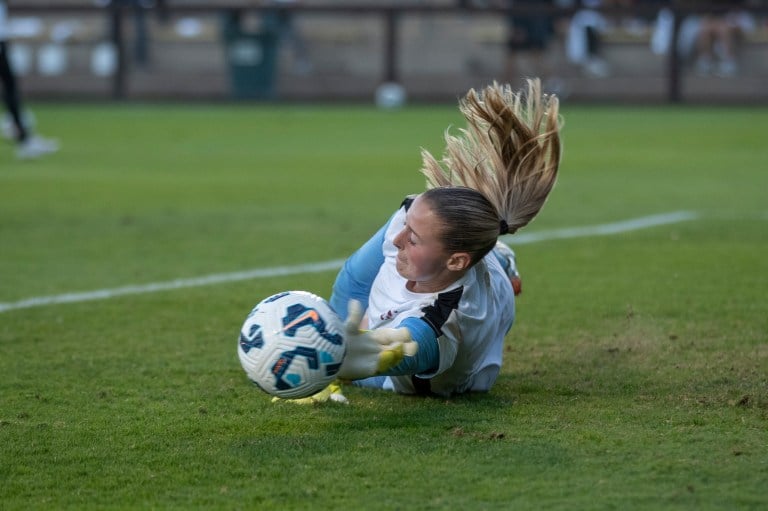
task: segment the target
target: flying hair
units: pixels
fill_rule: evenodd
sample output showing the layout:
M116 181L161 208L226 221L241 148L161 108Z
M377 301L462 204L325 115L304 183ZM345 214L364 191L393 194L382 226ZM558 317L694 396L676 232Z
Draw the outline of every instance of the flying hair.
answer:
M559 101L555 95L542 94L539 79L528 79L526 91L513 91L509 85L492 84L477 92L472 88L459 103L459 108L467 122L467 129L461 129L458 137L445 132L446 152L439 163L428 151L422 149L422 172L427 180L427 188L462 186L476 190L485 196L497 210L502 220L508 225L508 232L513 233L528 224L540 211L556 181L561 154L560 131L562 124L559 114Z

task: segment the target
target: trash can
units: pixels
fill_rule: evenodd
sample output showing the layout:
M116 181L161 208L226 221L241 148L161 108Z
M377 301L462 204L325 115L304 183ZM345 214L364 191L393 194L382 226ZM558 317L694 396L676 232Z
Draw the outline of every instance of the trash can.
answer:
M279 33L265 25L259 31L247 31L242 28L240 11L228 11L223 14L222 31L226 60L229 71L232 97L239 99L273 99L275 95Z

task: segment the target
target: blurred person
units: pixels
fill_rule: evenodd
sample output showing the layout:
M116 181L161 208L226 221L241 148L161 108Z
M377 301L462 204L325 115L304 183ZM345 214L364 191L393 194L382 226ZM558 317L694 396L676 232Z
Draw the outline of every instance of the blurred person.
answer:
M263 16L263 28L276 34L281 42L287 43L292 53L292 57L293 61L292 70L295 74L304 75L308 74L313 70L313 65L309 55L308 46L303 34L296 26L294 13L289 9L281 9L277 8L264 11ZM271 3L277 7L284 6L289 7L297 4L297 0L271 0Z
M602 37L609 27L609 19L598 10L608 2L601 0L579 0L580 8L573 16L569 24L566 47L566 53L569 61L580 66L586 74L596 77L604 77L610 75L610 69L602 53Z
M507 26L507 32L504 75L507 82L513 84L517 83L529 76L542 76L544 90L562 95L562 81L555 73L549 50L556 38L559 19L551 13L529 13L523 14L509 13L506 18ZM510 7L533 7L537 6L560 7L569 7L574 0L504 0L499 5Z
M0 79L3 89L3 99L7 114L2 124L2 132L4 137L16 141L16 154L19 159L28 159L35 158L58 151L59 145L57 141L41 137L32 133L31 124L31 115L25 114L22 104L17 80L10 62L10 49L7 7L5 0L0 0Z
M726 2L720 1L712 2L716 4L727 5L729 10L723 12L715 11L708 11L701 16L699 29L695 48L696 54L695 69L700 74L709 74L713 73L723 76L733 76L738 72L737 53L737 46L745 35L755 30L756 22L748 11L739 9L745 2L737 0L730 0Z
M165 0L93 0L94 5L107 9L114 7L130 10L132 14L135 38L134 36L133 57L134 63L141 68L145 68L149 67L151 61L150 54L150 33L148 25L147 12L152 9L156 10L158 20L162 23L167 22L169 14L167 5ZM108 17L107 26L111 26L111 13L107 12Z
M542 94L539 79L528 81L527 90L516 91L496 83L477 92L472 88L459 103L468 127L457 136L446 135L446 152L440 163L428 151L422 149L422 172L427 178L427 191L407 197L381 229L347 260L335 279L330 304L345 322L347 354L337 377L363 387L391 390L406 394L446 396L468 392L488 392L494 385L502 364L504 340L515 319L515 264L513 251L498 238L515 232L535 218L556 182L560 157L560 125L558 97ZM317 395L298 402L345 401L338 385L332 385Z
M695 72L701 76L715 74L726 77L735 75L738 71L738 46L743 37L756 29L756 23L752 15L745 9L740 9L747 3L737 0L710 2L710 5L720 4L728 8L711 11L705 11L688 15L681 21L677 41L672 42L674 22L674 15L670 7L664 7L659 11L651 41L652 50L658 54L667 54L673 46L683 60L693 65ZM697 3L685 0L670 2L678 6L695 7Z

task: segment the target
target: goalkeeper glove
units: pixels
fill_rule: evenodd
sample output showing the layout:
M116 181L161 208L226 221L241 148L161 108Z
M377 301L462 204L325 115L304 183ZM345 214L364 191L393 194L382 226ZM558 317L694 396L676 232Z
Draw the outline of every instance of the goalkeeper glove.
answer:
M385 328L370 330L360 330L360 325L363 314L362 306L357 300L350 300L348 308L348 317L345 323L345 333L346 355L337 376L344 380L354 380L370 377L384 372L400 363L405 356L412 356L416 354L418 346L412 339L411 335L407 328Z

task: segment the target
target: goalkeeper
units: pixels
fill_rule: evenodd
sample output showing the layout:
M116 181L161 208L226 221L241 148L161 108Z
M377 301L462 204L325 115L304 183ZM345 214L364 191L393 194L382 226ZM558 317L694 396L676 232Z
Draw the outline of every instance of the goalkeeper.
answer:
M358 385L387 389L402 393L445 396L472 391L489 391L501 369L504 338L515 320L514 253L497 239L500 235L513 234L532 220L544 204L556 180L560 157L560 122L557 97L541 94L539 80L529 80L527 90L516 92L495 83L478 93L471 89L459 104L468 124L458 137L446 135L447 148L441 163L422 150L423 169L429 187L424 193L407 198L384 226L347 261L336 278L330 303L346 319L348 352L338 377Z

